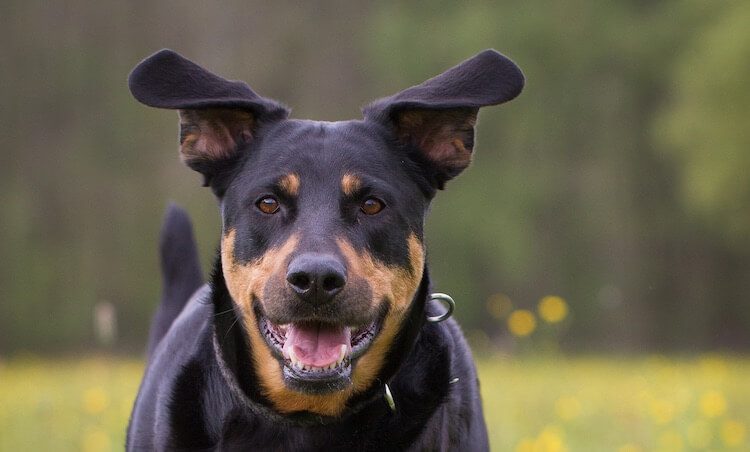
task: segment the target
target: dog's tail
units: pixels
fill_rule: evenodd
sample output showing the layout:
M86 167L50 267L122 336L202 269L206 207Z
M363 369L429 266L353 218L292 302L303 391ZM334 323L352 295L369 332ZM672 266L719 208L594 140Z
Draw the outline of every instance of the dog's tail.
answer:
M158 344L181 311L191 296L204 282L191 222L187 213L181 208L171 202L166 212L160 235L160 259L163 282L163 286L161 300L152 322L147 349L149 359Z

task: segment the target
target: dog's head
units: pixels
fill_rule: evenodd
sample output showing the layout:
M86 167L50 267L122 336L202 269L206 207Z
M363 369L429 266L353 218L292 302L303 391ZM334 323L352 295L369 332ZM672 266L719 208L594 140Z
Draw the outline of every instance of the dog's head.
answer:
M429 204L436 191L469 165L474 147L474 127L479 107L505 102L520 94L524 80L514 63L493 50L487 50L434 78L365 107L363 120L332 122L287 119L289 111L279 103L259 96L243 82L225 80L166 49L141 62L130 76L130 89L138 100L150 106L180 110L180 152L184 163L201 173L220 201L223 229L220 252L225 282L250 343L255 372L266 396L281 413L305 411L337 416L351 396L370 387L382 368L422 280L424 266L423 223Z

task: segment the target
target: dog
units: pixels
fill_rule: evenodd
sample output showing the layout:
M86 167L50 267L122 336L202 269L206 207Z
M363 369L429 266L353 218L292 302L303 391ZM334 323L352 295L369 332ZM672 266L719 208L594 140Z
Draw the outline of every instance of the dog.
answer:
M148 106L179 111L181 159L200 174L219 202L222 222L220 247L210 280L204 285L189 218L179 207L169 207L160 238L164 290L151 330L147 365L126 433L128 450L218 449L223 450L487 450L489 445L472 355L455 320L443 321L446 308L431 295L424 240L424 221L434 195L470 164L474 147L474 129L479 108L515 99L525 85L522 72L511 60L489 49L422 83L365 106L363 120L331 122L289 119L289 108L257 94L243 82L225 80L166 48L139 62L128 78L133 97Z

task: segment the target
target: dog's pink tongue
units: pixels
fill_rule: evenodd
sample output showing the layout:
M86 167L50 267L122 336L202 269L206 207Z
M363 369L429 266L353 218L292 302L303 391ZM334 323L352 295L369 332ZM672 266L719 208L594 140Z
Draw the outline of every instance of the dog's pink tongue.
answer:
M306 322L289 324L286 331L286 338L283 348L284 356L290 357L292 350L298 361L307 366L324 367L336 362L341 354L341 345L351 346L351 328L324 324L317 322Z

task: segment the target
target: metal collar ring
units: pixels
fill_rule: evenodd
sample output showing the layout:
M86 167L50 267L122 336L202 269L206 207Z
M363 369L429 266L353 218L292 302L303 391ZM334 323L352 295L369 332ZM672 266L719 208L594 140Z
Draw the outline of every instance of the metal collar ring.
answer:
M429 296L429 300L438 300L444 303L447 307L447 311L441 315L435 316L428 316L427 321L431 323L438 323L450 318L455 308L455 303L453 299L449 295L442 293L434 293Z

